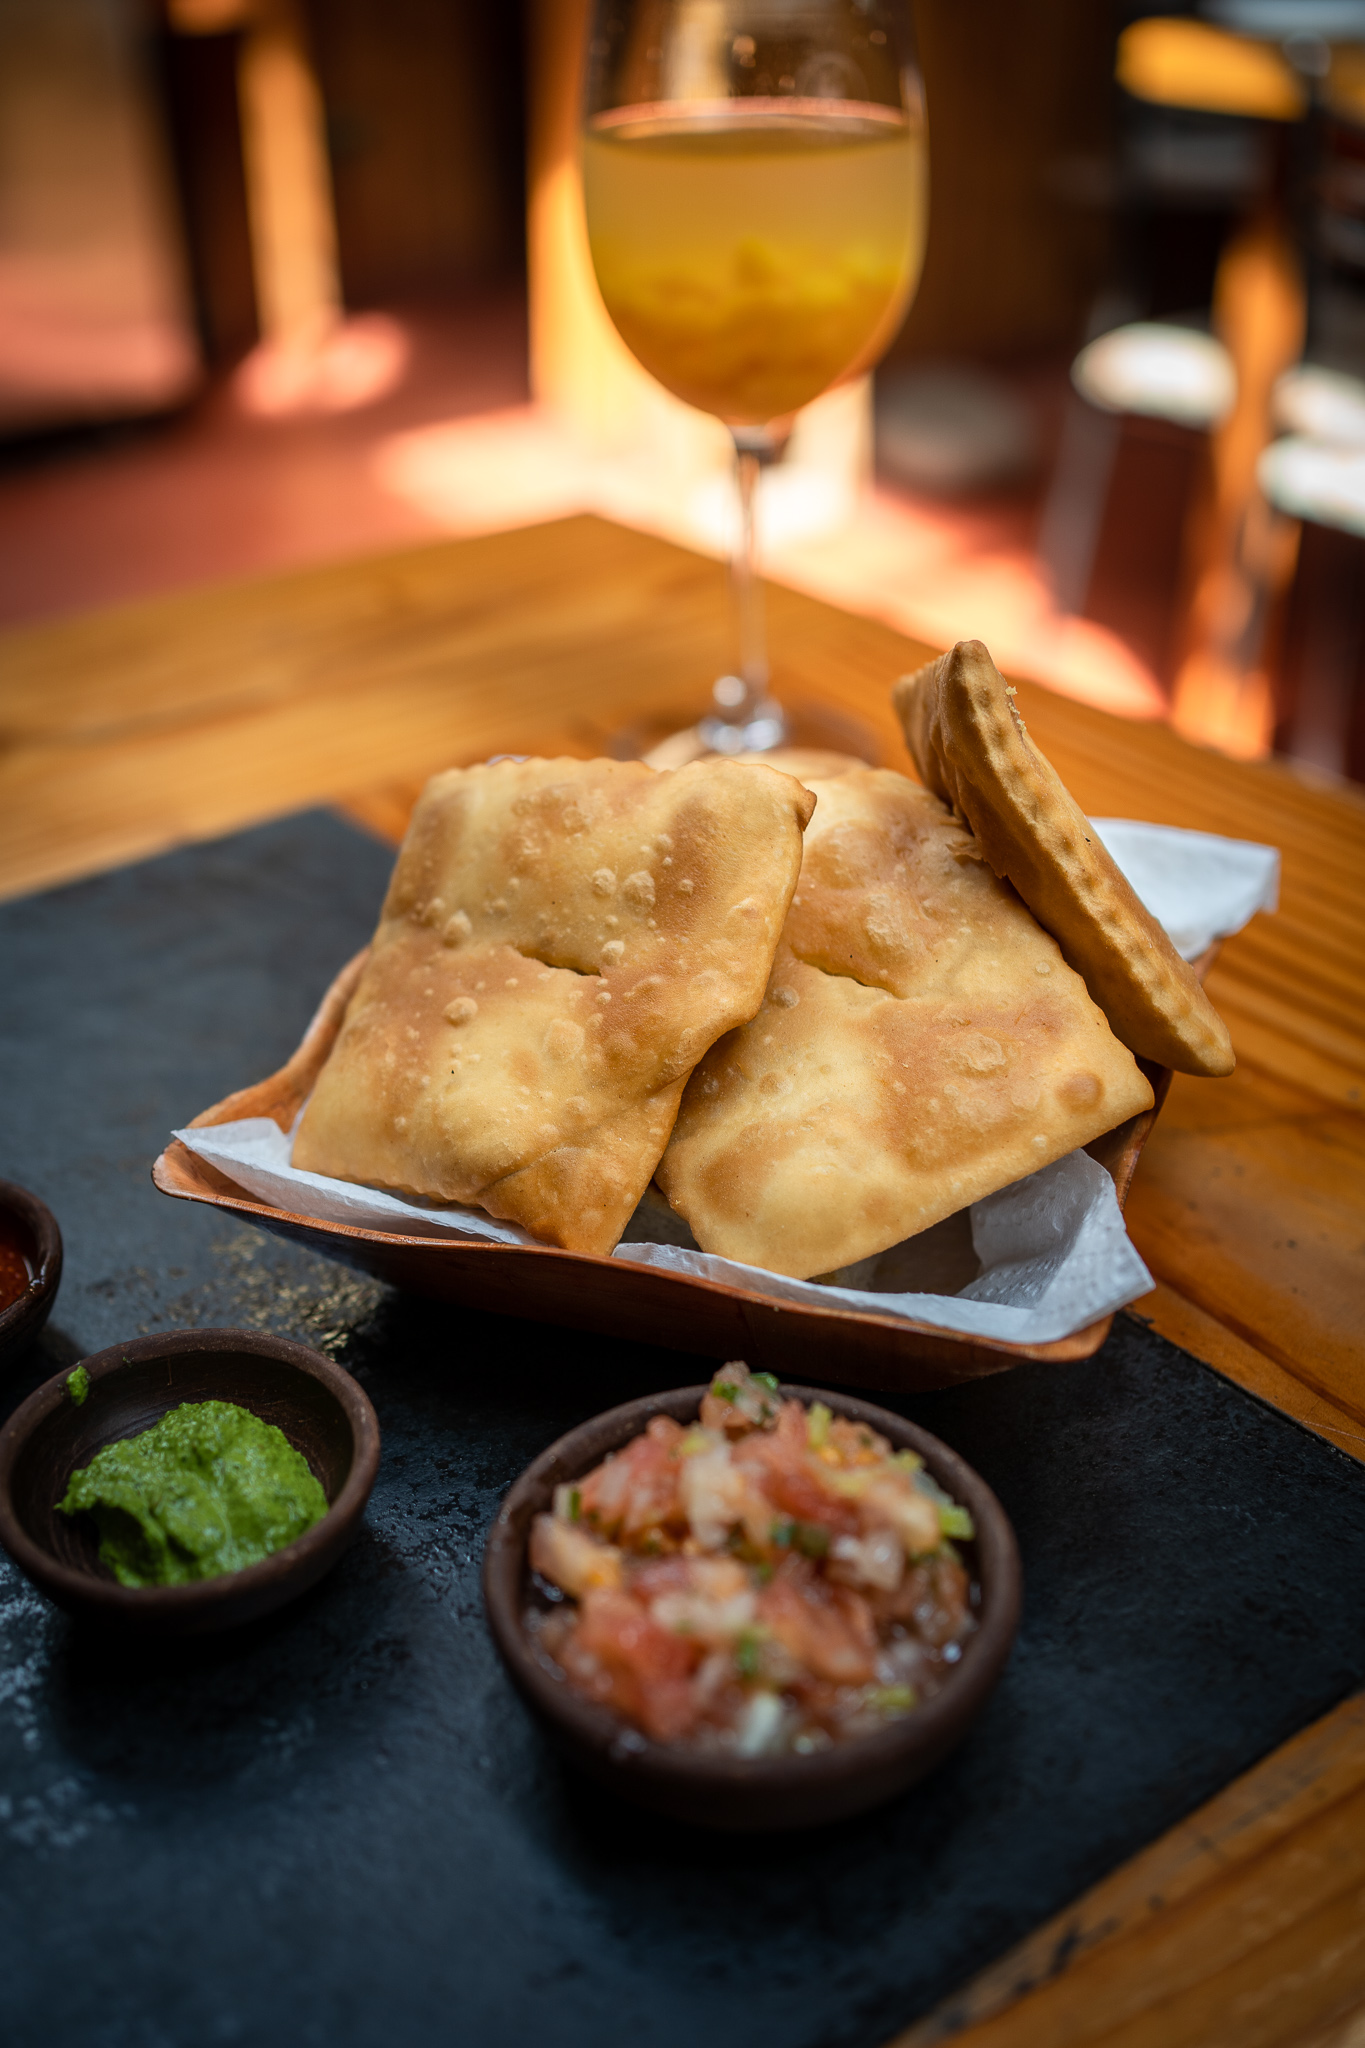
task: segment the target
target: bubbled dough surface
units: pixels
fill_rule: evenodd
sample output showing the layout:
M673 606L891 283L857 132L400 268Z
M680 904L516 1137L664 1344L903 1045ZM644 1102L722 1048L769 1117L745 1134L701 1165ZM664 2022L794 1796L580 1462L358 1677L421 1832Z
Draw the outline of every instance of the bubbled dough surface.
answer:
M797 1278L829 1272L889 1247L1100 1135L1152 1104L1151 1087L1049 937L939 800L892 771L856 769L813 785L819 803L805 842L801 876L760 1015L716 1044L692 1078L657 1179L704 1249Z
M1139 899L1051 765L1029 738L1009 688L980 641L959 644L895 686L894 699L912 755L926 785L954 807L973 829L996 873L1010 880L1083 978L1119 1038L1137 1054L1177 1070L1214 1078L1232 1072L1234 1060L1229 1034L1195 975Z
M309 1170L436 1199L474 1203L569 1249L609 1252L640 1198L668 1139L686 1077L717 1036L757 1011L799 869L801 832L814 800L791 777L710 759L664 775L633 762L509 761L445 774L426 785L401 852L368 965L297 1133L293 1163Z

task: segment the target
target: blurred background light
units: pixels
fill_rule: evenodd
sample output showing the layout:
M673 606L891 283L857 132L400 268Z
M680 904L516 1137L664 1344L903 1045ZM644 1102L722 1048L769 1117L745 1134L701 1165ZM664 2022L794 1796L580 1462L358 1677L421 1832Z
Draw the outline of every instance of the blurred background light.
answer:
M1119 85L1137 97L1170 106L1277 121L1294 121L1304 113L1305 95L1292 67L1278 50L1245 40L1194 20L1154 17L1133 23L1120 36L1116 72Z
M1275 423L1281 430L1344 446L1365 447L1365 379L1311 364L1300 364L1282 374L1274 389Z
M1271 443L1258 460L1260 484L1271 502L1290 515L1341 528L1347 532L1365 536L1365 445L1333 446L1299 435L1289 435Z
M1112 330L1086 346L1075 359L1071 374L1078 391L1093 404L1111 412L1128 412L1167 419L1182 425L1207 428L1218 424L1231 410L1237 395L1236 373L1228 350L1214 338L1196 330L1168 324L1137 322Z
M445 533L472 533L591 509L721 554L733 519L726 437L713 420L671 400L638 369L604 314L586 255L577 154L577 90L587 0L536 0L496 10L473 0L0 0L0 617L13 620ZM931 130L931 224L921 291L878 376L830 394L802 416L785 459L764 473L761 515L768 572L936 642L980 633L1007 665L1125 715L1172 718L1191 737L1244 754L1278 748L1365 779L1364 555L1351 492L1365 393L1365 0L1185 0L1150 16L1128 0L976 0L918 9Z
M332 414L357 410L390 395L401 383L410 358L410 343L403 325L389 315L373 313L336 321L258 344L238 369L234 383L243 411L266 419L309 413Z
M178 243L170 165L155 106L154 82L132 20L95 0L4 0L0 17L0 433L35 430L52 423L142 414L177 403L199 385L201 364L183 253Z

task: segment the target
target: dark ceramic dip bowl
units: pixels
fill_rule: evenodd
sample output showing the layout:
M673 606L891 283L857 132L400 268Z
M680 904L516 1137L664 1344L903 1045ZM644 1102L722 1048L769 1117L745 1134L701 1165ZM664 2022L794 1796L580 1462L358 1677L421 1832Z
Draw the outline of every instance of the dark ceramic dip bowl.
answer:
M351 1376L320 1353L294 1342L245 1329L166 1332L111 1348L84 1360L90 1391L81 1405L72 1398L66 1370L35 1391L0 1430L0 1542L23 1571L51 1598L77 1616L167 1636L203 1635L255 1619L286 1604L322 1578L352 1540L373 1485L379 1461L379 1425L369 1400ZM138 1588L123 1587L100 1560L93 1519L57 1510L72 1474L107 1445L149 1429L180 1402L231 1401L275 1425L305 1458L329 1501L329 1512L292 1544L240 1571L185 1585Z
M0 1311L0 1367L32 1345L47 1321L60 1283L63 1257L62 1241L56 1219L44 1203L19 1185L0 1180L0 1227L17 1241L32 1274L26 1291Z
M782 1396L824 1402L836 1415L869 1425L897 1447L919 1453L933 1479L973 1516L977 1538L960 1548L981 1591L977 1626L944 1688L922 1706L887 1727L811 1754L761 1758L719 1757L649 1740L607 1709L585 1698L547 1668L529 1639L523 1618L533 1599L526 1549L533 1516L550 1508L555 1486L581 1478L610 1452L619 1451L658 1414L683 1422L696 1418L706 1387L695 1386L641 1399L608 1411L560 1438L512 1485L489 1535L483 1571L485 1603L494 1639L515 1684L565 1755L595 1778L636 1803L691 1824L737 1832L795 1829L848 1817L893 1797L927 1774L965 1736L999 1677L1014 1638L1021 1603L1021 1575L1015 1535L994 1493L968 1465L937 1438L877 1406L835 1392L783 1385Z

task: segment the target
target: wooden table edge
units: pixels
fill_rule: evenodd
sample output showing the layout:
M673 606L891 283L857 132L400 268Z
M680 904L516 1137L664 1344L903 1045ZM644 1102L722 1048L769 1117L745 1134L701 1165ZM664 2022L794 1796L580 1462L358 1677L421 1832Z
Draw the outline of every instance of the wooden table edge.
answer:
M1219 1886L1234 1894L1297 1834L1305 1835L1324 1812L1365 1793L1365 1693L1356 1693L1296 1735L1038 1928L887 2044L887 2048L931 2048L950 2039L967 2048L1081 2048L1121 2033L1126 2042L1162 2043L1174 1974L1142 1962L1140 1948L1157 1949L1156 1932L1168 1937L1180 1912ZM1099 1956L1112 1960L1124 1945L1134 1950L1129 1976L1136 1990L1135 2007L1116 2027L1097 2013L1097 2026L1088 2026L1080 1974ZM1365 1829L1355 1829L1355 1854L1336 1875L1340 1890L1365 1883ZM1365 2006L1365 1939L1353 1996L1338 2014ZM1305 1848L1299 1849L1298 1892L1308 1892ZM1134 2031L1144 2012L1152 2017L1152 2032Z

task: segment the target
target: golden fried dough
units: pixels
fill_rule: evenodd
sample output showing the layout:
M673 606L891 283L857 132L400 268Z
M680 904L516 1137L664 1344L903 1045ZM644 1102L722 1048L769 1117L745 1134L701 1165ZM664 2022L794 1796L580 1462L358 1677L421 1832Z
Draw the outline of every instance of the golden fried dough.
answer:
M1152 1104L1151 1087L1047 934L940 800L892 771L855 768L813 786L819 802L804 845L801 875L760 1014L718 1042L693 1074L656 1179L703 1249L798 1278L824 1274L879 1252L1078 1147Z
M965 641L895 686L894 699L913 758L925 785L951 805L972 828L996 874L1008 878L1085 982L1118 1037L1137 1054L1180 1071L1211 1077L1230 1074L1235 1063L1228 1032L1188 964L1181 959L1163 929L1144 907L1052 767L1027 734L1013 695L981 642Z
M807 785L814 779L827 780L852 768L869 765L851 754L828 750L795 746L784 746L762 754L747 756L750 761L763 763L793 776Z
M617 1241L661 1157L687 1076L717 1036L757 1011L800 866L801 833L815 801L794 779L772 770L708 758L666 775L638 763L512 760L436 776L422 794L395 870L371 955L294 1141L295 1166L434 1199L472 1203L575 1251L608 1252Z

